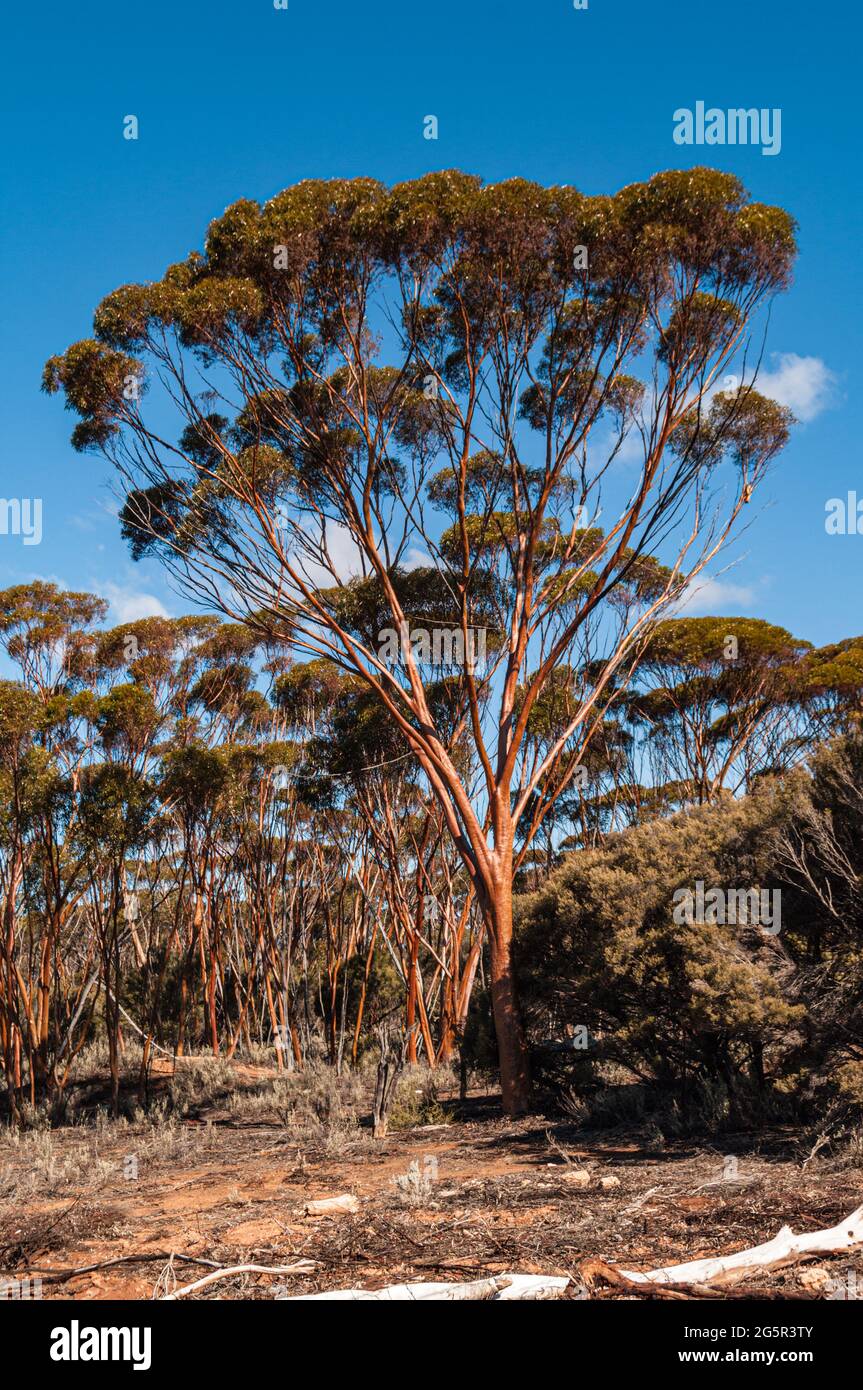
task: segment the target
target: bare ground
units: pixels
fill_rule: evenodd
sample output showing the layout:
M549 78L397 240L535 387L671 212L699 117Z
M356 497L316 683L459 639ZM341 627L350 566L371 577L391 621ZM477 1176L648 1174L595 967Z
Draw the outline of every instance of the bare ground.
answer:
M239 1117L216 1100L181 1120L74 1127L5 1136L0 1144L0 1271L7 1278L41 1275L44 1299L149 1299L210 1272L195 1260L275 1266L301 1258L315 1261L314 1273L302 1276L242 1275L215 1284L194 1297L263 1299L340 1287L376 1288L392 1282L473 1278L506 1271L569 1275L572 1297L585 1296L581 1262L597 1257L622 1268L640 1269L734 1251L767 1240L785 1223L800 1231L833 1226L863 1201L863 1170L818 1158L808 1165L793 1132L721 1137L716 1147L682 1142L658 1146L624 1130L595 1135L538 1116L513 1123L502 1118L496 1099L487 1095L462 1105L443 1100L448 1122L399 1131L376 1143L365 1125L309 1134L277 1118ZM863 1256L842 1256L787 1268L737 1286L736 1295L789 1299L830 1296L838 1280L863 1289ZM352 1193L360 1202L357 1213L318 1218L304 1213L308 1201ZM619 1289L592 1286L590 1297L621 1297ZM69 1275L70 1271L112 1260L123 1263ZM236 1068L237 1077L255 1080L252 1069ZM586 1188L575 1170L591 1174Z

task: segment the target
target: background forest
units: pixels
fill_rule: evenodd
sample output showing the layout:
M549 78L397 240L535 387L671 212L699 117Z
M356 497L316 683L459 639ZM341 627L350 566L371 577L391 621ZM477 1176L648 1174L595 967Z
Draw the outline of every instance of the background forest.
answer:
M107 1045L115 1112L131 1055L138 1070L135 1100L146 1102L155 1058L198 1054L269 1061L282 1071L323 1063L340 1073L394 1045L407 1063L461 1064L463 1082L496 1064L483 935L468 877L410 757L357 682L323 659L300 664L244 626L208 617L150 618L105 630L103 600L35 583L0 594L0 636L15 676L0 683L0 891L3 914L0 1027L8 1115L65 1114L75 1059L94 1044ZM584 1121L655 1120L668 1131L803 1117L830 1134L849 1128L863 1099L861 881L863 870L863 741L858 730L863 644L855 639L822 649L755 619L677 617L659 623L627 691L608 713L599 737L518 872L516 962L534 1075L542 1097ZM675 921L673 891L698 882L781 890L781 929ZM567 673L560 672L531 714L527 737L540 750L568 718ZM436 697L445 708L449 681L443 676Z

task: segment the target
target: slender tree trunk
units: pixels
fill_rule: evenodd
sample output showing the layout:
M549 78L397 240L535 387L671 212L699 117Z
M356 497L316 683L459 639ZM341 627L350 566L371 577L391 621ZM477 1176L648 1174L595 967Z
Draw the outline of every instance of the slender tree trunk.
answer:
M493 1016L499 1056L502 1103L504 1112L512 1117L523 1114L530 1110L531 1092L528 1062L513 972L512 943L513 926L512 911L512 878L511 865L506 866L485 907L490 956L491 992Z
M352 1046L352 1062L357 1063L364 1011L378 928L378 922L375 921L372 930L368 952L365 965L363 980L358 1006Z
M409 1066L416 1066L418 1061L416 1032L417 1028L417 962L419 946L418 936L408 930L408 981L406 1011L407 1061Z

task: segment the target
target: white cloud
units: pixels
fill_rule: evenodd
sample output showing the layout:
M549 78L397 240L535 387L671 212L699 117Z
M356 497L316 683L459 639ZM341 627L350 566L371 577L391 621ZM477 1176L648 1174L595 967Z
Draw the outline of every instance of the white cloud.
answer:
M819 357L787 353L771 353L769 367L762 367L754 380L754 387L761 394L789 408L800 423L808 423L835 403L839 379ZM644 444L640 431L632 422L616 454L617 462L624 465L642 464L644 459ZM724 377L718 378L704 396L705 404L709 403L717 393L729 389L732 383L740 380L739 374L727 373ZM652 388L647 388L641 413L642 423L648 426L656 403ZM596 462L603 462L618 439L610 431L601 441ZM748 384L753 384L753 374L749 372L743 379Z
M775 353L771 355L772 368L759 371L754 384L758 392L789 408L798 420L805 423L812 420L833 403L838 379L821 359L813 356L803 357L795 353Z
M676 614L690 616L731 614L751 606L754 600L754 593L750 587L715 578L699 576L691 583L674 609Z
M617 462L625 465L634 463L643 464L645 455L644 439L634 422L628 429L618 449L616 456ZM610 436L610 443L606 446L608 451L617 444L617 436Z
M423 568L432 567L434 563L430 556L424 551L417 547L410 547L402 559L401 566L407 572Z
M65 592L70 587L64 578L54 573L44 573L28 572L23 575L19 575L11 581L16 584L42 583L55 585L58 590ZM11 576L14 571L7 571Z
M168 612L156 596L109 582L100 585L97 589L109 602L112 616L118 624L132 622L142 618L153 616L168 617Z
M342 524L329 521L325 524L326 556L321 562L300 554L295 557L297 567L306 579L313 584L323 587L332 586L335 582L345 583L362 572L361 553L348 528ZM320 530L310 532L310 545L317 547L320 541Z
M326 547L330 565L297 553L296 562L303 575L316 584L326 587L338 582L343 584L363 573L363 553L346 526L328 520L326 524ZM417 546L410 546L400 559L400 567L407 571L430 566L434 563L427 553ZM320 529L310 532L310 542L314 547L319 543ZM369 566L366 562L365 571L369 572Z

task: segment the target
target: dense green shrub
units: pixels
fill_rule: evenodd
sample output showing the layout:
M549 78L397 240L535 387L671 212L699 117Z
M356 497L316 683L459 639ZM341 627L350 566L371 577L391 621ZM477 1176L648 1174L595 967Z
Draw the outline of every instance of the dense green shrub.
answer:
M771 865L772 846L792 813L797 788L767 784L747 799L723 801L626 831L599 849L572 855L544 890L521 903L517 953L530 1033L535 1043L584 1042L587 1029L587 1048L572 1047L573 1067L583 1076L589 1065L594 1085L602 1083L602 1068L611 1061L626 1066L633 1080L664 1090L684 1112L699 1105L705 1088L718 1088L727 1100L727 1119L753 1108L753 1098L764 1098L781 1077L784 1056L798 1039L806 1010L794 997L795 966L783 938L756 926L732 926L675 920L674 891L697 883L724 888L782 888Z

